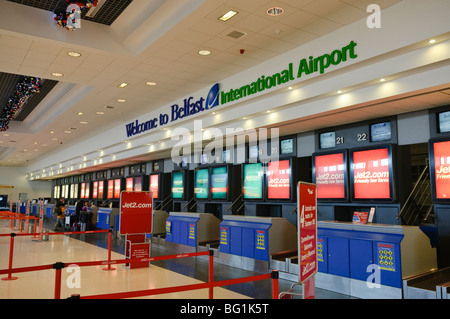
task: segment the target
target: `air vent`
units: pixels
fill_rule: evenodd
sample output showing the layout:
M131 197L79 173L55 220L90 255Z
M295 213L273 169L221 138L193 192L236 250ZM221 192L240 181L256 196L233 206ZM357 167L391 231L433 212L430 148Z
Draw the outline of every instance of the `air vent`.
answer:
M233 31L226 35L228 36L235 39L239 39L245 36L247 34L239 31Z
M105 106L105 109L114 109L114 107L112 106Z

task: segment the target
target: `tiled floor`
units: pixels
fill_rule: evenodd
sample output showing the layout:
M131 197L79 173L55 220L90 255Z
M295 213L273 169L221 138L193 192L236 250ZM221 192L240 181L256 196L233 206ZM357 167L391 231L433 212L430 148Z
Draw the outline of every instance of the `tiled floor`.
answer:
M61 298L66 298L76 293L84 296L176 286L203 282L207 281L208 271L208 260L201 258L186 258L182 259L153 262L149 268L134 269L130 270L125 268L121 265L115 265L116 271L103 271L104 266L79 267L79 273L65 268L62 272ZM65 235L51 236L49 241L34 242L31 238L19 236L15 237L13 268L20 267L52 264L56 262L72 263L107 259L107 234L87 234L85 235ZM54 295L55 270L44 270L15 274L19 279L11 281L0 281L0 299L52 299ZM265 280L256 282L234 285L223 288L219 287L214 289L214 298L221 299L243 299L247 298L267 299L271 298L271 280ZM215 281L257 275L255 273L217 263L214 266ZM180 299L208 299L208 289L201 290L160 295L145 298ZM9 237L0 237L0 269L7 269L10 241ZM120 237L112 241L112 260L124 259L124 240ZM348 299L349 297L316 288L316 299ZM170 255L175 253L162 246L152 245L152 256ZM5 221L0 221L0 233L6 233L17 232L10 229ZM280 291L286 291L294 283L289 281L280 279Z

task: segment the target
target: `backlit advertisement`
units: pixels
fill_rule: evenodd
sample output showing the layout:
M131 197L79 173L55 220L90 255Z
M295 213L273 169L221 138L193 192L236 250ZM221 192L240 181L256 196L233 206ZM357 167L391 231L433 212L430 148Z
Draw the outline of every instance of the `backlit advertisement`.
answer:
M263 182L264 182L263 178L264 174L263 169L263 163L252 163L250 164L244 164L243 171L243 187L244 199L263 199Z
M209 169L197 169L195 173L195 189L194 187L195 194L195 198L198 199L208 199L209 181Z
M83 198L87 198L85 196L85 192L86 184L85 183L81 183L81 193L80 198L85 199Z
M227 199L228 189L228 171L227 167L214 167L216 168L212 168L211 177L211 195L212 199Z
M98 197L96 198L103 199L104 189L104 181L99 181L98 184Z
M435 199L450 199L450 141L444 141L442 142L437 142L433 143L434 167L434 171L432 174L434 175L435 193Z
M128 177L126 180L126 191L129 192L133 191L133 179L132 177Z
M283 161L271 162L268 163L267 171L268 189L268 199L290 199L291 189L291 169L289 160L281 160Z
M389 152L388 148L377 149L358 151L353 152L353 179L354 199L389 199L392 197L390 179L390 165Z
M120 199L118 198L120 198L121 186L121 179L115 179L114 182L114 198Z
M184 176L183 172L173 172L172 175L172 194L174 199L183 199L184 197Z
M156 199L160 198L159 197L159 175L157 174L153 174L155 175L150 175L150 190L153 194L153 198Z
M108 190L107 197L108 199L112 199L114 196L114 180L108 180Z
M98 197L98 182L96 181L94 182L93 183L93 199L99 198Z
M314 168L314 175L318 200L319 199L346 199L346 169L344 153L340 153L319 155L315 155L313 164Z

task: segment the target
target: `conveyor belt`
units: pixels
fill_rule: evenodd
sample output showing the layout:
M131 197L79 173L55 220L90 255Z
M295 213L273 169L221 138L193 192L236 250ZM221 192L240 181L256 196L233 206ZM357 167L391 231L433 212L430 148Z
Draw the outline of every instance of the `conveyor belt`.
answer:
M423 298L432 299L441 298L439 291L441 286L447 286L450 281L450 268L443 268L445 269L440 269L429 272L428 273L404 279L403 282L404 294L406 299L425 299Z

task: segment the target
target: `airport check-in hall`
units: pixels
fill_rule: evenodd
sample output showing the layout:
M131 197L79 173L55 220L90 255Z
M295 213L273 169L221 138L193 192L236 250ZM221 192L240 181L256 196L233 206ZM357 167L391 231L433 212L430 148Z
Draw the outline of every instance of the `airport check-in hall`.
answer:
M118 298L203 299L446 299L450 298L450 56L449 0L390 0L370 1L348 0L219 0L166 1L162 0L34 1L5 0L0 3L0 274L0 299ZM81 267L82 285L69 285L65 269L70 262L93 262L108 259L95 267ZM305 184L312 199L305 199L301 187ZM53 266L44 271L32 268L48 264ZM304 225L312 226L312 233L303 232Z

